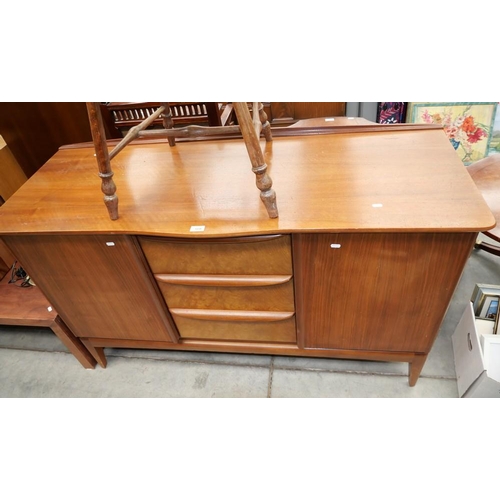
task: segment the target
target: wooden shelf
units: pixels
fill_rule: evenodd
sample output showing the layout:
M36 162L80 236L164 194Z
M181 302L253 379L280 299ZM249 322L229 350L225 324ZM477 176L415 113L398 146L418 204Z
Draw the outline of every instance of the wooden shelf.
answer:
M0 281L0 325L49 327L61 341L85 368L95 368L96 360L78 338L76 338L61 319L37 286L27 287L19 287L20 281L16 283L9 283L10 272Z
M16 283L9 284L10 276L10 271L0 282L0 324L5 325L51 327L57 317L57 313L51 306L38 287L20 287L21 279Z

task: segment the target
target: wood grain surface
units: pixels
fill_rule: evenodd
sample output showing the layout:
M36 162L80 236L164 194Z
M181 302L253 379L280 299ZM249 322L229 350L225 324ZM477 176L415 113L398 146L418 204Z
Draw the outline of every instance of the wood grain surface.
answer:
M268 143L260 141L279 202L280 214L279 219L270 219L255 189L255 177L251 170L243 142L238 140L180 143L173 149L166 144L130 145L113 161L114 178L120 198L120 220L111 221L103 204L95 158L91 148L61 150L32 178L0 208L0 234L28 233L114 233L183 236L193 238L299 232L399 231L404 232L436 231L441 232L481 231L495 226L494 217L442 130L412 130L300 137L279 137ZM202 232L192 232L192 226L205 226Z
M0 134L0 196L5 202L18 189L25 183L28 178L5 142L2 136Z
M295 311L294 300L293 281L289 279L287 283L273 286L255 287L256 286L244 287L208 286L178 285L159 283L160 288L167 303L170 308L230 309L243 310Z
M85 102L0 102L0 133L28 178L53 156L61 145L92 140Z
M108 236L82 235L49 236L38 235L34 236L10 236L5 238L7 244L22 261L26 269L76 336L81 337L101 337L144 340L176 341L176 332L169 331L164 302L158 297L142 263L137 255L133 241L130 237L116 235Z
M158 274L199 274L222 275L277 275L292 275L292 265L290 235L277 238L266 239L240 238L233 243L229 240L224 242L202 241L193 241L188 244L161 238L139 237L139 241L153 273Z
M204 339L238 341L263 342L275 342L294 343L296 340L296 332L295 319L292 312L284 315L284 318L267 318L271 320L265 321L264 316L256 317L253 322L247 317L240 321L228 321L228 314L222 315L217 320L216 316L210 316L203 319L199 316L186 316L186 313L177 315L173 311L173 317L176 323L182 339ZM202 311L197 311L199 315Z
M179 343L171 343L148 341L142 341L96 338L86 339L95 346L108 347L118 347L142 349L163 349L174 350L226 352L285 355L290 356L301 356L325 358L355 359L368 360L410 362L421 359L422 355L408 352L386 351L369 351L330 349L332 350L318 349L303 349L292 343L282 343L242 341L199 339L181 339Z
M20 287L21 279L15 283L9 283L10 277L10 273L8 273L0 282L0 324L7 325L36 326L40 327L42 326L51 327L57 317L57 313L53 308L38 286L30 287Z
M425 233L419 234L381 233L377 234L322 234L294 235L293 239L296 292L296 308L299 336L303 339L305 347L321 348L407 351L427 353L431 347L476 238L476 234Z

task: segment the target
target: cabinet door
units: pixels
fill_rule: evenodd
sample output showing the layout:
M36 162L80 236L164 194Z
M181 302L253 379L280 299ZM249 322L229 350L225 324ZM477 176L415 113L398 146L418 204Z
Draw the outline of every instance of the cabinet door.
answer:
M371 233L367 234L294 234L293 242L296 291L296 308L299 342L307 348L326 348L351 350L429 352L476 238L476 233L417 233Z
M3 238L23 264L30 275L41 289L66 323L77 336L84 338L98 338L163 341L171 342L176 340L176 330L169 325L170 318L148 271L133 237L114 235L105 236L93 235L38 235L34 236L10 236Z

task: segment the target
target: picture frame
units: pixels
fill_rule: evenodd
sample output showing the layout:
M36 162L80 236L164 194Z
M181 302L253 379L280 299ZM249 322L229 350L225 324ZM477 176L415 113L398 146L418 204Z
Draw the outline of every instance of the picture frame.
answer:
M499 305L500 295L483 295L484 300L479 313L479 317L482 318L495 321L498 315L498 309Z
M500 154L500 106L497 106L496 113L494 118L492 134L490 141L489 148L488 156L494 154Z
M476 318L492 321L495 323L494 332L495 334L497 329L499 320L500 298L500 286L496 285L480 284L476 284L472 295L471 300L473 303L473 309Z
M464 164L468 165L485 157L490 153L490 145L498 102L409 102L407 112L406 123L435 124L441 124L449 140Z
M378 102L377 109L377 115L376 119L377 123L386 124L400 123L404 123L406 118L407 104L406 102Z

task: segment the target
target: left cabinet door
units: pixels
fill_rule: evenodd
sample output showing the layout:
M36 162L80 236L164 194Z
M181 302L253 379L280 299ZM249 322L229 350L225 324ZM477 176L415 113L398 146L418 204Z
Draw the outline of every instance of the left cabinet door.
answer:
M66 323L77 336L84 338L98 338L176 342L178 337L168 314L134 237L123 235L39 235L21 236L4 236L5 241Z

